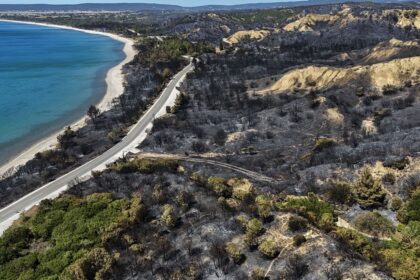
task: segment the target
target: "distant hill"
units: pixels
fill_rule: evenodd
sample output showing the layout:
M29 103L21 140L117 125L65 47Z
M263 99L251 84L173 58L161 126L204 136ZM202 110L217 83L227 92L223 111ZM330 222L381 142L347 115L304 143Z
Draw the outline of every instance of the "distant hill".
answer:
M172 5L155 4L139 3L87 3L85 4L63 5L37 4L0 4L0 11L138 11L142 10L149 11L169 11L184 10L184 8L180 6Z
M354 0L350 1L338 0L307 0L305 1L282 2L270 3L253 3L237 5L209 5L194 7L184 7L176 5L151 4L143 3L92 3L69 5L30 4L0 4L0 11L52 11L132 11L178 11L182 12L191 11L236 10L266 9L286 7L290 7L310 5L329 4L351 2L368 2L363 0ZM393 0L371 0L369 2L382 3L409 3L409 1ZM411 1L411 3L420 3L418 0L416 1Z

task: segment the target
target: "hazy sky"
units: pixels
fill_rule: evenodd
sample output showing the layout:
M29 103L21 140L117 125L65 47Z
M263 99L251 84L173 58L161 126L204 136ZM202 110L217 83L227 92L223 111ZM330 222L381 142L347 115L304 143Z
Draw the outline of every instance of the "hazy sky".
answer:
M169 4L173 4L185 6L195 6L211 4L220 4L227 5L232 4L255 3L281 2L285 0L265 0L261 1L255 0L144 0L146 1L138 0L76 0L0 0L0 4L37 4L41 3L46 4L65 4L88 3L148 3Z

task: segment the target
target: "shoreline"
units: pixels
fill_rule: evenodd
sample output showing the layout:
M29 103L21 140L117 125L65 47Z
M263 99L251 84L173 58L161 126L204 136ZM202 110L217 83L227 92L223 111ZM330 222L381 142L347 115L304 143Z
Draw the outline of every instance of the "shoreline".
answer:
M114 40L124 43L122 51L126 57L118 64L108 70L105 79L106 87L106 91L99 102L100 103L94 104L103 112L108 110L112 107L111 102L117 97L124 93L124 75L122 72L123 66L133 60L137 53L134 47L134 41L130 39L122 37L118 35L110 33L98 31L82 29L68 26L43 23L0 19L0 22L8 22L41 26L71 30L97 35L106 36ZM78 120L69 124L25 149L7 162L0 165L0 178L12 170L24 164L34 158L35 154L53 148L57 145L57 136L63 132L65 127L71 126L73 130L79 129L85 125L86 113Z

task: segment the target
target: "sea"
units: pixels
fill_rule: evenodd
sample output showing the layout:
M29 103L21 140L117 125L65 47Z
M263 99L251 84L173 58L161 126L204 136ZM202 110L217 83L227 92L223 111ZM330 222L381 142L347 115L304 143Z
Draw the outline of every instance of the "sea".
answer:
M0 22L0 165L6 162L37 142L83 117L90 105L98 103L106 92L105 76L109 69L119 64L124 58L123 43L102 35L90 34L79 31L19 23Z

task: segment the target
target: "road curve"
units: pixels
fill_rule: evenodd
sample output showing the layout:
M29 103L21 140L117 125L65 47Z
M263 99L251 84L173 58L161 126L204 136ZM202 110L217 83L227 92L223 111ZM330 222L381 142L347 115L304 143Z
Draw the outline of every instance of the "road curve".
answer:
M153 121L156 115L164 110L168 101L177 92L176 88L178 84L185 76L189 72L194 69L191 61L190 64L174 76L167 86L162 92L160 96L135 125L131 129L123 139L117 144L99 156L79 167L60 177L12 203L4 208L0 210L0 234L11 223L10 220L16 219L20 213L36 205L41 201L61 192L70 184L76 180L90 175L93 170L99 169L120 157L122 153L127 152L132 148L138 146L143 139L139 139L146 131Z

